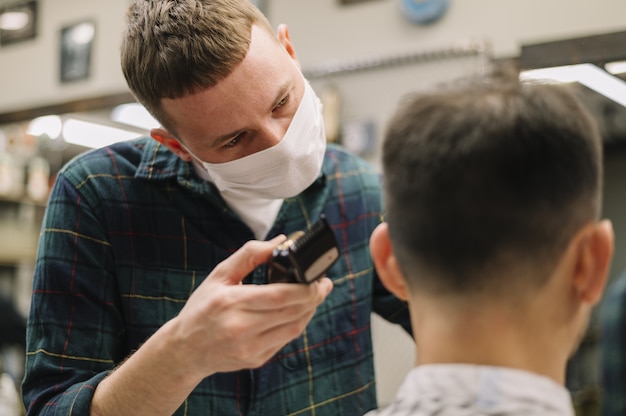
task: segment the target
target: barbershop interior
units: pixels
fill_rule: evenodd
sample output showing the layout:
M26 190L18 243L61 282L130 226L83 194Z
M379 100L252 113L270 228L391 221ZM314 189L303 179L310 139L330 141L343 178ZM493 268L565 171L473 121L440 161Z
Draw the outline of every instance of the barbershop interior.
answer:
M482 73L497 65L524 77L571 84L600 127L604 151L602 217L612 220L615 236L615 249L606 291L626 272L626 25L626 3L622 0L554 0L546 2L483 0L314 0L256 0L256 4L274 27L286 23L302 70L322 102L327 138L381 169L381 141L390 116L404 95L459 78ZM25 414L18 394L24 370L25 321L29 312L38 241L50 190L59 169L79 154L116 142L141 137L160 124L132 98L120 66L120 45L126 10L132 0L0 0L0 294L2 301L0 415ZM600 301L593 311L587 332L568 364L565 382L578 416L599 416L603 401L601 354L601 315L604 302ZM412 338L406 332L374 315L372 324L377 396L380 406L389 403L415 360L416 352Z

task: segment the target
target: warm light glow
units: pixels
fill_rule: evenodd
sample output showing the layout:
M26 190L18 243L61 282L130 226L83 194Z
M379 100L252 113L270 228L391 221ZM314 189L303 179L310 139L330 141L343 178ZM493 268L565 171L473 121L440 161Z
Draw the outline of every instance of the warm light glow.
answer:
M558 82L562 83L577 82L598 93L626 107L626 83L620 79L612 75L592 64L579 64L566 66L535 69L520 72L520 79L525 80L535 80L551 82Z
M70 33L68 34L71 40L74 44L81 45L85 45L92 41L94 37L95 33L95 28L93 23L86 22L77 25L71 28Z
M606 71L612 74L621 74L626 73L626 61L615 61L617 62L612 62L605 64L605 67Z
M24 28L28 25L30 18L28 13L24 12L5 12L0 15L0 29L5 30L20 30Z
M128 140L140 137L142 134L104 125L84 121L75 119L67 119L63 126L63 137L66 142L92 148L97 148L106 146L116 142Z
M111 113L111 119L116 122L148 130L159 127L160 123L155 119L152 116L140 103L128 103L116 106Z
M60 117L56 115L49 115L47 116L37 117L30 122L27 128L27 134L34 136L41 136L45 135L51 139L55 139L59 137L61 133L62 129L62 121Z

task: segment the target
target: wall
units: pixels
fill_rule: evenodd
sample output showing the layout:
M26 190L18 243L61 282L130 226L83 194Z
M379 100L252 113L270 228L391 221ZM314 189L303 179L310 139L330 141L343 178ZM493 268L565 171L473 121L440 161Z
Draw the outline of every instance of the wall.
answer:
M272 22L289 24L292 36L304 66L326 60L352 58L402 51L427 49L443 46L470 38L485 38L492 42L494 54L499 57L510 57L518 55L520 44L621 30L626 27L623 17L626 13L626 3L621 0L600 0L596 1L574 0L527 1L519 0L452 0L448 14L433 26L419 27L408 23L399 12L400 0L372 0L357 4L342 6L338 0L267 0L269 17Z
M341 7L338 0L266 0L268 17L275 24L287 22L304 68L331 60L360 58L386 54L442 47L471 38L487 39L492 43L494 55L500 57L517 56L520 44L620 30L625 28L626 3L622 0L551 0L546 2L515 0L452 0L449 12L438 24L427 27L418 27L410 24L399 13L400 0L371 0ZM0 113L36 106L61 102L83 97L127 91L119 66L118 48L125 10L130 0L39 0L40 10L39 32L37 39L0 48ZM93 76L90 80L63 85L58 82L59 52L59 32L62 27L83 19L96 20L97 31L94 49ZM14 3L20 0L0 0L0 6Z
M56 104L76 99L127 91L119 62L119 44L123 27L125 10L129 0L39 0L39 14L38 35L35 39L0 47L0 113L50 104ZM61 28L83 20L93 20L96 24L96 36L94 40L92 60L92 75L89 79L63 84L59 82L60 52L59 40ZM17 0L0 0L0 7L15 3Z

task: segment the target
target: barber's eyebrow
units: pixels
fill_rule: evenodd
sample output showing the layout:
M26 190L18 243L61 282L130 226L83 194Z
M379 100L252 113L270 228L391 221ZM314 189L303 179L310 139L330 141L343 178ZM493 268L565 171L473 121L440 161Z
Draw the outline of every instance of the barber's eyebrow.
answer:
M244 128L222 135L218 137L212 141L212 147L218 147L245 131L246 129ZM286 95L288 90L291 89L292 85L291 81L286 81L280 88L278 92L269 109L271 111L275 108Z
M285 82L280 88L277 94L275 99L270 108L270 112L271 111L278 105L281 100L283 100L288 90L292 87L292 83L290 82Z

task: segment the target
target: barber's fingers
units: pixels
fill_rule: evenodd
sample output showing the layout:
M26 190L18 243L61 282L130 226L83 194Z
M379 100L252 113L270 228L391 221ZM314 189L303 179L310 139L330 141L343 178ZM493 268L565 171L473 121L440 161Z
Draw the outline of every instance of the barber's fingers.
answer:
M261 285L244 285L239 293L240 299L243 303L243 309L253 312L273 311L280 308L288 307L291 305L300 305L304 304L316 306L323 302L326 297L333 289L333 283L329 278L324 277L310 284L288 283L281 283Z
M260 333L269 330L274 327L277 327L297 321L304 317L311 318L319 305L323 302L332 289L332 283L329 279L325 278L318 283L314 283L317 294L302 301L298 302L286 302L276 303L271 307L267 307L262 303L263 307L259 308L255 305L247 305L242 310L243 313L249 314L248 322L254 322L255 332Z
M260 366L283 346L301 334L314 315L318 306L326 297L332 288L332 282L326 277L310 285L298 284L236 285L212 284L199 289L207 289L201 292L196 291L178 316L181 336L185 341L180 344L193 347L188 354L192 355L207 374ZM272 296L271 292L282 292L280 296Z
M285 235L280 235L268 241L262 241L252 240L247 242L239 249L229 257L217 265L209 275L209 279L214 280L219 280L227 284L238 284L259 265L268 261L273 250L276 246L286 239Z

